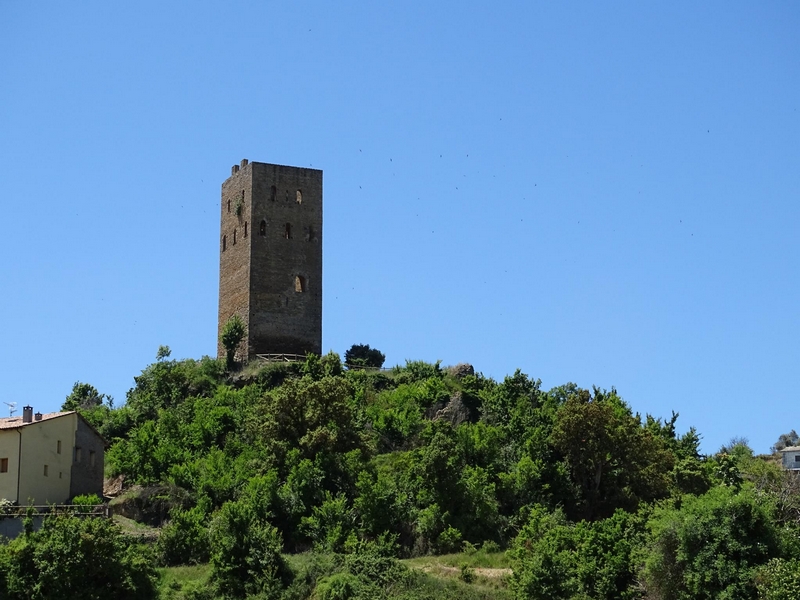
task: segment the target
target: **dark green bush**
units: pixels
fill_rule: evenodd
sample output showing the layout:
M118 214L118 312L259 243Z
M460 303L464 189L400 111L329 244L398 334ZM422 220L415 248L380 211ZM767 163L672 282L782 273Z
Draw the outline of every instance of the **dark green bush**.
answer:
M751 488L737 492L734 487L718 486L702 496L684 496L676 506L667 506L656 509L648 524L650 532L644 555L644 579L649 593L658 598L672 598L676 600L709 600L723 598L727 600L752 599L755 594L754 576L757 568L779 555L780 539L772 517L772 507L756 495Z
M170 521L162 529L156 545L157 551L161 564L169 566L206 563L209 558L209 545L207 525L204 512L196 507L189 510L173 509L170 515Z
M377 349L372 348L367 344L355 344L345 352L345 364L350 368L366 367L373 368L378 368L382 367L386 356Z
M258 517L251 504L238 501L226 503L214 517L209 531L212 572L211 578L219 595L225 598L244 598L249 595L261 594L267 597L276 597L291 580L291 574L281 554L282 540L276 528Z
M783 600L800 598L800 559L773 559L756 571L755 581L758 592L758 599L763 600Z
M157 576L154 567L154 559L148 548L129 542L111 521L100 518L81 518L70 516L58 516L46 518L41 529L18 538L5 545L0 545L0 597L9 600L98 600L110 598L121 600L150 600L155 597Z
M638 597L635 588L636 575L633 556L639 531L637 518L620 510L607 519L591 523L585 521L575 524L568 522L561 512L549 513L540 506L532 511L528 522L516 539L512 553L514 560L514 573L511 584L518 597L536 600L570 600L577 597L595 600L624 600Z

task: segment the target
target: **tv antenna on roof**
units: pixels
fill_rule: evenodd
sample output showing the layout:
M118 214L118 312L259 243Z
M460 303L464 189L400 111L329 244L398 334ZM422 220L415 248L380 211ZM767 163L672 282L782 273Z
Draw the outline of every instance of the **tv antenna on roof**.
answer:
M11 418L16 410L17 403L15 402L10 403L6 402L2 403L5 404L9 407L9 415Z

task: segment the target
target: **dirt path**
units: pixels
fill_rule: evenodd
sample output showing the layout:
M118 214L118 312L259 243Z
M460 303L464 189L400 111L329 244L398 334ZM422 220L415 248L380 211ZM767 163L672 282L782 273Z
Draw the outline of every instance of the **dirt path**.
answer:
M512 569L508 568L489 568L473 567L472 570L476 575L488 578L500 578L512 575ZM414 567L426 573L435 572L444 573L458 576L461 572L461 568L444 565L440 563L434 563L436 564Z

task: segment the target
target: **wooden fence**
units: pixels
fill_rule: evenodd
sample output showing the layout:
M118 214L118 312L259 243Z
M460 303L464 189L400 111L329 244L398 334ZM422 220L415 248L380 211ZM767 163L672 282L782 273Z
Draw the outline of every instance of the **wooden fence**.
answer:
M277 354L256 354L256 357L260 360L270 363L277 362L285 363L294 362L304 362L308 356L305 355L297 354L275 353ZM366 366L357 364L353 364L343 363L343 366L349 370L361 370L387 372L392 370L392 368Z

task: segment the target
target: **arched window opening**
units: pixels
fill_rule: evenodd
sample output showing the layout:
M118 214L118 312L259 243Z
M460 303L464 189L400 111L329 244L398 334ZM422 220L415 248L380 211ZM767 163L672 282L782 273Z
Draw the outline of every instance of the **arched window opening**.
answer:
M223 235L222 244L222 250L225 251L226 249L227 243L227 239L225 235Z
M237 233L236 229L234 229L233 236L233 245L236 245L237 237Z
M227 201L227 212L229 212L230 214L231 208L231 202L229 198Z
M244 224L244 232L243 234L245 238L247 237L248 233L248 224L246 221Z
M290 223L286 223L285 225L284 236L286 240L292 239L291 225Z
M302 202L302 192L299 188L296 192L296 200L297 204L301 204Z
M314 241L316 241L316 238L313 226L309 226L306 228L305 233L305 240L309 242Z
M271 201L275 201L277 196L277 189L275 185L271 185L270 199Z
M264 236L266 235L266 221L262 220L259 227L259 235Z
M301 293L305 293L307 290L307 285L306 278L298 274L295 279L295 292Z

